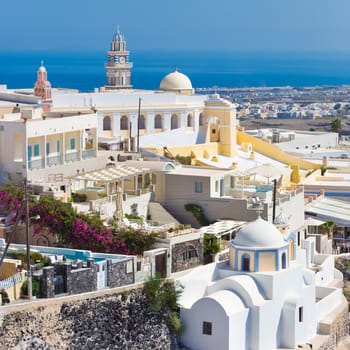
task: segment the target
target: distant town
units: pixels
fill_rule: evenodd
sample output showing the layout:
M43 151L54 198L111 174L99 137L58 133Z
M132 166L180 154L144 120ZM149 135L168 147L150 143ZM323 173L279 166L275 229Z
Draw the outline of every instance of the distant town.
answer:
M350 116L350 85L342 85L338 86L328 86L294 87L289 86L279 87L258 87L236 88L216 87L195 89L198 94L207 94L218 93L222 97L236 104L237 114L237 118L245 129L276 128L292 128L297 130L312 131L337 131L343 136L350 135L350 126L347 121ZM339 117L342 121L339 126L339 130L332 130L332 119Z

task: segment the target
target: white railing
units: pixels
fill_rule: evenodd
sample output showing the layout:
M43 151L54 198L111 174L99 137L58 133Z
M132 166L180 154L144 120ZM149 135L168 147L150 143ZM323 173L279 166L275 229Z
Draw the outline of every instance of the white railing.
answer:
M0 280L0 288L8 289L16 285L17 284L22 282L21 274L19 273L17 273L3 280Z

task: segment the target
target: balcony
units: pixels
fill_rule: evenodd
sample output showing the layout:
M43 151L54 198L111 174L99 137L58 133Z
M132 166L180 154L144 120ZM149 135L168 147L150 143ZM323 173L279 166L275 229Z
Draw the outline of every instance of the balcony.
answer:
M75 162L79 160L80 160L79 153L80 152L70 152L72 153L67 153L65 156L65 161L66 163L71 162Z
M83 160L92 158L96 157L96 149L86 149L88 150L83 150L82 153L82 158Z
M35 169L40 169L44 168L44 158L40 158L40 159L33 160L29 160L28 163L28 169L32 170Z
M57 155L59 156L48 156L47 159L47 166L52 166L61 165L62 163L62 159L61 155Z

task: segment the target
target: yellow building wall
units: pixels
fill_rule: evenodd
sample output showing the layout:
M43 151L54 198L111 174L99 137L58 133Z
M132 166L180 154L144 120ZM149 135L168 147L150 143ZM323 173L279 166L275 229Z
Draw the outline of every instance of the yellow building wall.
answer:
M231 269L234 269L235 255L235 250L231 245L229 252L229 257L230 265Z
M237 154L236 147L237 143L236 136L236 112L232 105L227 103L226 101L224 102L219 101L217 104L216 102L212 108L211 105L207 105L204 111L204 116L208 126L206 141L209 142L219 142L218 154L221 154L227 156L234 156ZM215 124L214 120L220 120L218 125ZM213 135L212 131L214 128L216 131Z
M13 260L15 261L3 261L3 262L0 269L0 280L3 279L5 279L17 273L17 264L18 266L21 262L17 260Z
M241 131L237 130L237 143L240 144L247 142L251 143L253 147L253 150L265 155L269 157L288 164L295 170L295 165L302 169L306 169L309 170L313 169L320 168L320 165L301 159L292 156L287 154L277 146L268 143L245 133ZM292 174L292 180L293 178L293 172Z
M219 147L218 143L204 143L206 144L201 144L185 146L179 146L167 147L168 149L175 158L176 155L185 156L190 156L193 158L203 158L201 157L210 158L218 154L218 147ZM148 151L149 150L163 156L163 148L148 147Z
M6 279L16 274L17 272L17 266L21 264L21 260L12 259L7 260L3 261L2 265L0 269L0 280ZM12 301L20 298L20 291L22 284L25 279L25 273L21 271L21 277L22 283L19 283L14 286L10 288L5 289L7 292L9 296L10 302Z
M259 271L276 271L275 254L276 253L270 252L260 252L259 255Z

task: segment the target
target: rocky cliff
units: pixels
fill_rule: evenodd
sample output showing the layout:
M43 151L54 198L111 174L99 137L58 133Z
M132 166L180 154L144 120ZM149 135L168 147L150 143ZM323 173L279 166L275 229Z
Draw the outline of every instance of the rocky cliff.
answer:
M178 349L177 339L171 335L166 322L166 317L163 313L150 311L148 302L141 289L112 294L78 300L52 305L48 303L38 306L8 313L3 318L0 330L0 349L19 349L23 350L36 349L132 349Z

